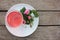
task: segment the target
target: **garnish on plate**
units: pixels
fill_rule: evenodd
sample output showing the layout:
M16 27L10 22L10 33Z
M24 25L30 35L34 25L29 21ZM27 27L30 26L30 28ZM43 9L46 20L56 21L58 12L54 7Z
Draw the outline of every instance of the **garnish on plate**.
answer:
M28 24L26 25L30 24L30 27L32 27L34 19L34 18L35 17L38 17L39 16L36 10L32 10L26 9L24 6L20 11L22 14L24 19L22 20L24 20L23 23L24 24ZM33 14L35 16L34 17L33 16L30 14Z

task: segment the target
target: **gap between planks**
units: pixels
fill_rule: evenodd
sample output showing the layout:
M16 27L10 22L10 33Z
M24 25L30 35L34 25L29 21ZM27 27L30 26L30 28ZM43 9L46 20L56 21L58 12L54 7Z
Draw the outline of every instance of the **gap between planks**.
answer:
M37 10L37 12L60 12L60 10ZM0 12L7 12L9 10L0 10Z
M38 27L44 27L55 26L60 26L60 25L38 25ZM1 26L6 26L4 25L0 25Z

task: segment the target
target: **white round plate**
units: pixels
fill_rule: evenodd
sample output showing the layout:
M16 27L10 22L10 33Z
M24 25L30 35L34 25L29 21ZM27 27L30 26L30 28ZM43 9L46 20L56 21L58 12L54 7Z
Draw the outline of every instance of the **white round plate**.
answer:
M5 18L5 23L6 27L11 34L18 37L25 37L30 35L37 29L39 20L39 17L35 18L34 19L32 27L30 27L30 25L23 24L20 26L16 28L10 27L7 22L7 17L10 11L11 12L15 10L19 11L24 7L27 9L33 10L34 9L35 10L33 7L27 4L17 4L13 6L8 10L8 11Z

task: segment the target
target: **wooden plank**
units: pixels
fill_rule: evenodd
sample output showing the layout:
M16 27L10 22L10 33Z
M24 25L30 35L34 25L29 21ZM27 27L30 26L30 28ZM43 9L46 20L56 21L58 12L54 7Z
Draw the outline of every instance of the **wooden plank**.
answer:
M0 40L60 40L57 38L60 38L60 27L56 26L54 26L42 27L42 26L37 28L37 30L31 35L27 37L23 38L14 36L9 33L5 26L0 26Z
M8 9L12 6L19 3L26 3L31 5L35 8L41 10L60 10L60 0L37 0L39 1L35 0L3 0L5 1L0 0L0 9Z
M4 25L5 23L5 18L6 12L0 12L0 25Z
M58 29L57 36L57 40L60 40L60 26Z
M40 16L38 17L40 17L40 21L39 24L42 25L60 25L60 12L39 12Z
M60 25L60 12L39 12L39 25ZM5 23L5 18L6 12L0 12L0 25L4 25Z

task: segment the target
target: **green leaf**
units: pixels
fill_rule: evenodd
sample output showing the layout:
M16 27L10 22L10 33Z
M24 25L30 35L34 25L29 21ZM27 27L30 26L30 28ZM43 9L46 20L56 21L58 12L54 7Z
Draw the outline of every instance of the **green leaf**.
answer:
M28 19L26 23L26 24L30 24Z
M29 20L31 24L33 22L33 18L32 18Z
M36 10L31 10L35 17L38 17L39 16Z
M24 13L26 9L24 6L20 11L22 13L23 17L26 22L26 24L30 24L31 27L32 25L32 24L34 20L34 18L30 15L33 13L35 17L38 17L39 16L36 10L30 10L30 13L28 15L24 14ZM29 21L28 16L31 16L32 17Z
M26 22L26 24L28 24L27 20L28 21L27 15L23 14L23 17Z
M30 23L30 27L32 27L33 22L33 18L31 18L30 21L29 25Z
M21 13L25 13L23 12L27 9L24 7L20 10Z
M24 6L20 11L22 13L23 17L26 22L26 24L30 24L28 22L27 14L26 16L24 13L26 9Z

